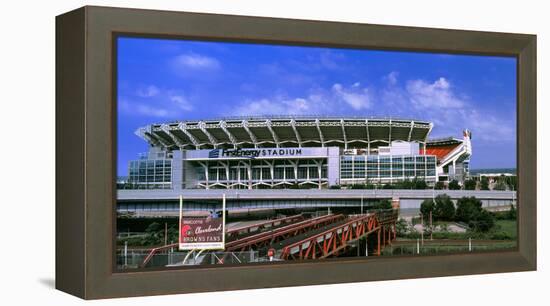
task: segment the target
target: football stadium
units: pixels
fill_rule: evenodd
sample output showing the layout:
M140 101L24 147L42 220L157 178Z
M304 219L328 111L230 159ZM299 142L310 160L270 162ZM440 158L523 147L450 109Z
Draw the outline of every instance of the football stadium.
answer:
M436 183L447 185L453 180L462 185L469 177L469 165L472 154L471 133L465 128L461 138L429 138L434 123L418 120L377 118L295 117L277 116L170 122L140 127L135 133L148 144L149 151L129 162L127 179L118 183L117 214L117 231L120 239L136 243L130 257L120 241L118 250L120 267L136 266L144 267L231 262L235 263L263 261L270 256L277 260L313 259L344 256L380 255L397 237L396 224L399 216L412 222L424 200L444 196L455 202L465 196L477 198L485 208L508 206L515 197L515 191L436 189ZM175 252L174 236L171 232L181 214L192 219L217 220L221 211L227 215L226 244L222 251L200 252L201 256ZM404 240L400 242L407 252L415 248L414 241ZM403 188L405 181L423 183L423 188ZM165 238L161 241L144 239L150 231ZM332 237L342 237L337 243ZM164 222L164 231L158 228Z
M405 180L420 179L431 185L452 180L463 181L468 175L470 158L472 154L469 130L464 130L462 138L429 139L434 123L418 120L375 118L362 118L292 117L264 117L232 118L217 120L183 121L149 125L137 129L136 134L149 144L149 151L140 155L138 159L130 162L126 184L135 189L278 189L294 188L307 189L315 188L320 189L358 184L389 184Z

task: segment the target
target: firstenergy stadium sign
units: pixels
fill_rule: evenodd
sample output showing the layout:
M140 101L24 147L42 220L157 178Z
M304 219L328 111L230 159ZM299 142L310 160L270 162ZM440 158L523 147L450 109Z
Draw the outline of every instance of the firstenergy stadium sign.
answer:
M236 149L223 149L201 150L187 150L185 159L189 160L196 159L253 159L260 158L258 159L267 158L267 159L274 158L297 158L320 157L328 157L327 148L240 148Z
M265 157L280 157L301 156L303 152L301 148L277 148L255 149L240 149L215 149L210 151L208 155L209 158L240 157L250 158Z

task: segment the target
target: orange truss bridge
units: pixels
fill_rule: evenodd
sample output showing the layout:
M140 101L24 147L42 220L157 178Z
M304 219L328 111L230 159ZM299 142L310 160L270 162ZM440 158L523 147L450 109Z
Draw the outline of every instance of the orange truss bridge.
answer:
M239 252L262 249L279 242L308 232L345 219L345 216L340 214L336 215L331 214L306 220L278 228L276 229L256 234L237 240L226 243L226 252Z
M281 226L285 224L291 224L300 221L304 220L306 218L301 214L297 214L299 215L295 215L277 219L269 220L240 227L233 228L226 230L226 238L228 241L240 239L238 238L242 237L247 236L257 232L261 232L269 229L273 229L277 227Z
M283 242L281 245L275 247L276 251L274 253L279 259L286 260L321 259L337 255L352 245L349 244L374 233L377 237L376 255L380 255L381 248L396 238L395 224L397 217L397 211L388 211L386 212L369 213L365 215L361 215L348 218L343 222L339 222L332 225L321 231L310 233L305 237L296 237Z
M252 250L257 251L264 255L268 254L280 260L321 259L339 255L348 248L354 246L353 242L371 235L376 235L375 255L380 255L381 249L395 239L396 233L397 210L374 211L361 215L347 216L340 214L330 214L305 220L302 214L253 224L233 229L227 231L227 242L225 246L225 255L232 252L239 253ZM178 244L171 244L151 249L141 266L145 268L155 255L178 247ZM223 264L226 255L218 261Z

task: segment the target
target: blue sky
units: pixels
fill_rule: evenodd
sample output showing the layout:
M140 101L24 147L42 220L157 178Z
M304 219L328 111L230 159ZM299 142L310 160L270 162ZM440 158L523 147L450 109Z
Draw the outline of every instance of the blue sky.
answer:
M126 175L128 161L136 159L138 152L147 152L147 144L133 133L138 127L150 124L177 120L217 118L238 115L334 115L379 116L419 119L434 122L432 137L462 137L462 129L467 128L472 131L472 168L516 167L516 58L386 51L362 50L253 44L134 38L118 38L118 175Z

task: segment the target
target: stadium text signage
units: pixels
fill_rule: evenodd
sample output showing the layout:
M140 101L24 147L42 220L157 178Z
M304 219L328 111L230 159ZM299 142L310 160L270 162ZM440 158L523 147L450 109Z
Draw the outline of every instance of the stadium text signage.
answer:
M223 228L223 218L213 218L209 216L204 218L182 218L181 223L179 249L181 250L204 249L224 249Z
M233 157L255 158L260 157L275 157L298 156L302 155L302 149L296 148L276 148L254 149L242 149L221 149L213 150L209 152L209 158Z

